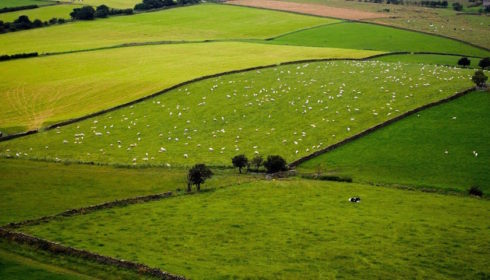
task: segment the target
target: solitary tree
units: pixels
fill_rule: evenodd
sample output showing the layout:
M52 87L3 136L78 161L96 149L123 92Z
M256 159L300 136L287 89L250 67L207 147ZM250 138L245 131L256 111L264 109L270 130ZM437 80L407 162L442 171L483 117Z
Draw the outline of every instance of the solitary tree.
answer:
M234 157L232 159L233 166L238 168L240 173L242 172L242 168L246 167L248 164L248 160L246 156L242 154Z
M251 164L255 166L257 171L258 171L260 167L263 163L263 157L261 155L257 155L252 159Z
M488 78L482 70L477 70L473 76L472 79L475 84L479 87L485 87L486 83L486 82L488 79Z
M465 67L469 66L471 63L471 61L466 57L462 57L462 58L458 60L458 65Z
M483 69L485 69L489 67L490 67L490 58L488 57L484 57L486 58L481 59L478 65L480 67Z
M204 183L207 179L212 177L213 174L211 170L204 164L196 164L189 170L188 177L188 190L190 193L191 189L191 185L196 185L197 187L197 191L200 191L200 185Z
M268 174L269 173L275 173L281 171L285 171L289 168L287 168L287 164L285 159L278 155L270 155L264 163L264 167L266 168Z

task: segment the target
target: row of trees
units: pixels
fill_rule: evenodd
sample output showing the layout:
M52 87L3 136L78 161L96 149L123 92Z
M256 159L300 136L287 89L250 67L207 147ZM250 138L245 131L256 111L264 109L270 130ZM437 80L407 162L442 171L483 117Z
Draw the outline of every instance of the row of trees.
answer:
M232 162L233 166L239 169L239 173L242 173L242 169L245 168L250 171L252 169L249 167L253 166L256 168L255 171L259 171L260 167L263 166L265 167L267 173L274 173L288 170L287 164L285 159L278 155L272 155L268 156L266 160L264 161L263 157L259 155L256 156L250 160L243 154L236 156L232 158Z
M15 31L24 30L43 27L55 24L60 24L65 23L65 20L60 18L61 19L53 18L48 21L42 21L38 19L31 21L28 16L22 15L12 22L6 22L0 21L0 33L11 32Z
M490 58L488 57L484 58L482 58L479 62L478 66L482 69L486 69L490 67ZM470 59L466 57L463 57L458 60L458 65L463 67L467 67L471 64L471 60Z
M129 15L133 14L133 9L116 9L110 8L105 5L100 5L95 9L91 6L86 6L79 8L75 8L70 14L71 18L75 20L92 20L96 18L105 18L112 15L119 15L123 14L125 15Z
M34 53L25 53L9 55L0 55L0 61L5 61L15 59L23 58L34 57L38 56L38 53L36 52L32 52ZM1 138L1 134L0 136Z
M200 0L143 0L143 2L141 3L136 4L134 8L136 10L148 10L157 9L179 5L196 4L200 2Z
M9 7L5 7L0 9L0 13L4 13L17 11L29 9L34 9L40 7L37 5L24 5L26 6Z

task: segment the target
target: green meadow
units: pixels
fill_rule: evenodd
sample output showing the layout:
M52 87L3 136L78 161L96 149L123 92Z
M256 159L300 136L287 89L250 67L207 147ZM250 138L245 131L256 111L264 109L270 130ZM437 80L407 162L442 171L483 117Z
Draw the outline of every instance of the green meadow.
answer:
M35 19L39 19L43 21L48 21L53 18L57 18L70 19L70 14L74 8L81 7L80 5L72 5L65 4L61 5L53 5L32 9L6 13L0 13L0 20L4 22L12 22L18 18L19 16L24 15L28 16L31 21L34 21ZM3 53L3 49L1 52Z
M352 177L353 181L437 188L455 191L466 192L471 186L478 186L487 196L490 191L490 146L490 129L488 125L490 121L490 95L486 92L475 92L450 102L421 112L375 132L351 143L315 158L299 166L299 172L315 173L318 169L325 173L340 174Z
M296 32L277 38L269 42L276 44L300 45L304 46L329 47L388 51L393 52L405 51L412 52L430 52L476 56L482 57L489 56L489 52L454 40L395 28L363 23L343 22L336 24L328 25Z
M372 61L334 61L287 65L213 78L183 86L149 100L71 125L10 141L0 143L0 155L4 156L62 161L73 161L154 165L189 166L201 162L211 165L230 165L232 156L243 153L251 157L256 154L280 154L289 162L312 153L417 107L452 95L471 86L471 71L452 67L409 64L394 64Z
M10 7L25 6L32 5L36 5L40 6L53 4L55 3L51 1L33 0L0 0L0 8Z
M260 44L223 42L219 43L174 44L131 47L104 50L8 61L0 63L0 96L3 101L0 105L0 129L8 134L34 128L39 128L47 124L81 116L119 105L157 92L180 83L203 76L234 70L298 60L336 58L361 58L379 54L379 52L339 49L300 47L294 46L276 46Z
M129 16L119 16L91 21L84 21L19 32L14 32L1 35L0 46L0 54L11 54L29 52L50 53L99 48L132 43L167 41L193 41L231 39L264 39L292 31L319 25L339 22L337 20L254 9L223 5L207 4L145 13Z
M98 6L103 4L113 8L121 9L130 8L134 8L135 5L142 2L143 1L137 0L82 0L83 5Z
M452 66L458 66L458 62L463 56L442 55L422 54L403 54L401 55L392 55L376 58L373 60L388 62L412 63L423 64L432 64ZM479 68L478 64L481 59L477 58L469 57L471 63L469 67L474 68Z
M470 198L441 195L351 184L292 179L283 181L259 181L195 195L181 196L160 201L94 212L86 215L72 217L20 229L25 232L64 244L110 256L143 263L194 279L302 279L337 278L374 279L398 277L405 279L419 278L442 279L468 279L485 278L490 275L488 264L490 237L487 233L490 226L488 217L489 201ZM362 197L360 204L348 203L348 198L355 195Z

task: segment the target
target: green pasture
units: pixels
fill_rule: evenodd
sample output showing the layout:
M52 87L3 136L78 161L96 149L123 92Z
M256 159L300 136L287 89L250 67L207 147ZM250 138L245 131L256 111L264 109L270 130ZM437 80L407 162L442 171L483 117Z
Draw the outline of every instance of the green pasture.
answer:
M0 8L10 7L25 6L32 5L36 5L40 6L53 4L55 3L51 1L33 0L0 0Z
M466 279L485 278L490 275L488 264L490 237L487 232L490 225L488 217L489 201L465 197L448 196L360 185L306 180L260 181L196 195L182 196L160 201L94 212L87 215L64 218L48 223L20 229L36 236L105 255L143 263L194 279L247 279L251 278L280 279L360 278L364 279L397 278ZM360 204L348 203L348 197L361 196Z
M450 67L409 64L394 64L372 61L335 61L287 65L212 78L175 89L167 93L131 106L67 126L14 140L0 143L0 156L66 161L81 161L143 165L156 165L189 166L196 163L205 163L211 165L231 165L231 158L236 154L256 155L280 154L289 162L312 153L417 107L452 95L471 86L472 71Z
M0 63L0 97L3 101L0 105L0 130L9 133L40 127L47 124L81 116L119 105L152 94L169 87L199 77L234 70L298 60L332 58L361 58L377 54L378 52L338 49L285 46L277 46L247 43L197 43L195 44L176 44L119 48L100 51L78 53L8 61Z
M463 56L440 55L418 54L403 54L401 55L391 55L373 59L373 60L388 62L412 63L425 64L432 64L452 66L458 66L458 62ZM469 67L474 68L478 68L478 64L481 59L479 58L475 58L469 57L471 64Z
M298 169L302 172L314 173L319 170L325 173L341 174L350 176L356 181L424 187L431 187L464 192L473 186L478 186L487 196L490 191L490 132L489 126L490 120L490 95L486 92L475 92L445 104L424 111L382 129L333 151L315 158L301 165Z
M115 200L160 193L180 189L184 190L187 186L187 170L172 168L121 168L105 166L99 166L72 164L65 164L1 159L0 164L0 189L2 193L0 200L0 225L12 222L18 222L43 216L56 214L66 210L83 207ZM229 170L215 170L216 175L205 185L219 187L253 180L254 176L240 176Z
M207 4L145 13L129 16L120 16L90 21L79 22L19 32L15 32L1 35L0 46L0 54L10 54L28 52L37 52L41 53L62 52L105 47L124 44L163 41L185 41L229 39L264 39L292 31L319 25L337 22L337 20L255 9L225 5Z
M120 9L130 8L134 8L135 5L142 2L143 1L137 0L81 0L81 2L75 0L69 1L71 0L64 0L67 2L78 3L86 5L94 6L107 5L108 7Z
M395 52L399 51L418 52L431 52L466 55L484 57L489 55L489 52L454 40L415 32L377 25L361 23L345 22L310 29L292 33L288 35L282 36L269 42L276 44L283 44L322 47L331 47L355 49L376 50Z
M57 18L70 19L70 14L74 8L81 7L77 5L68 5L62 4L64 5L52 5L35 9L23 10L14 12L4 13L0 13L0 20L4 22L12 22L18 18L19 16L24 15L28 16L31 21L34 21L35 19L39 19L43 21L48 21L53 18Z

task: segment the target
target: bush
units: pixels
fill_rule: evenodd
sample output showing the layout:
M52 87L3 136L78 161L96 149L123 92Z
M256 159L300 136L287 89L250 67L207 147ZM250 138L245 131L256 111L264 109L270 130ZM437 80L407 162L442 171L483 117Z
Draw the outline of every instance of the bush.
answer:
M257 155L251 160L251 164L256 167L257 172L258 171L260 167L261 165L262 167L263 161L263 157L261 155Z
M486 83L486 82L488 79L488 78L484 73L482 70L477 70L474 75L473 74L472 81L479 87L485 87Z
M478 187L474 186L469 189L469 194L475 196L482 197L483 193Z
M95 11L93 7L89 6L85 6L81 8L75 8L70 14L71 17L76 20L93 20L95 16Z
M288 170L286 160L280 156L278 155L272 155L267 157L267 159L264 163L264 167L266 168L268 174L269 173L274 173L282 171L286 171Z
M96 8L94 16L97 18L106 18L109 14L109 7L105 5L101 5Z
M486 68L490 67L490 58L488 57L481 59L478 65L480 67L483 69L487 69Z
M238 155L232 158L232 162L233 166L239 168L239 173L242 173L242 168L246 167L248 164L248 159L245 155L241 154L243 155Z
M456 2L452 4L453 9L456 11L462 11L463 9L463 8L462 4L461 4L457 2Z
M462 57L462 58L458 60L458 65L465 67L469 66L471 63L471 61L466 57Z

